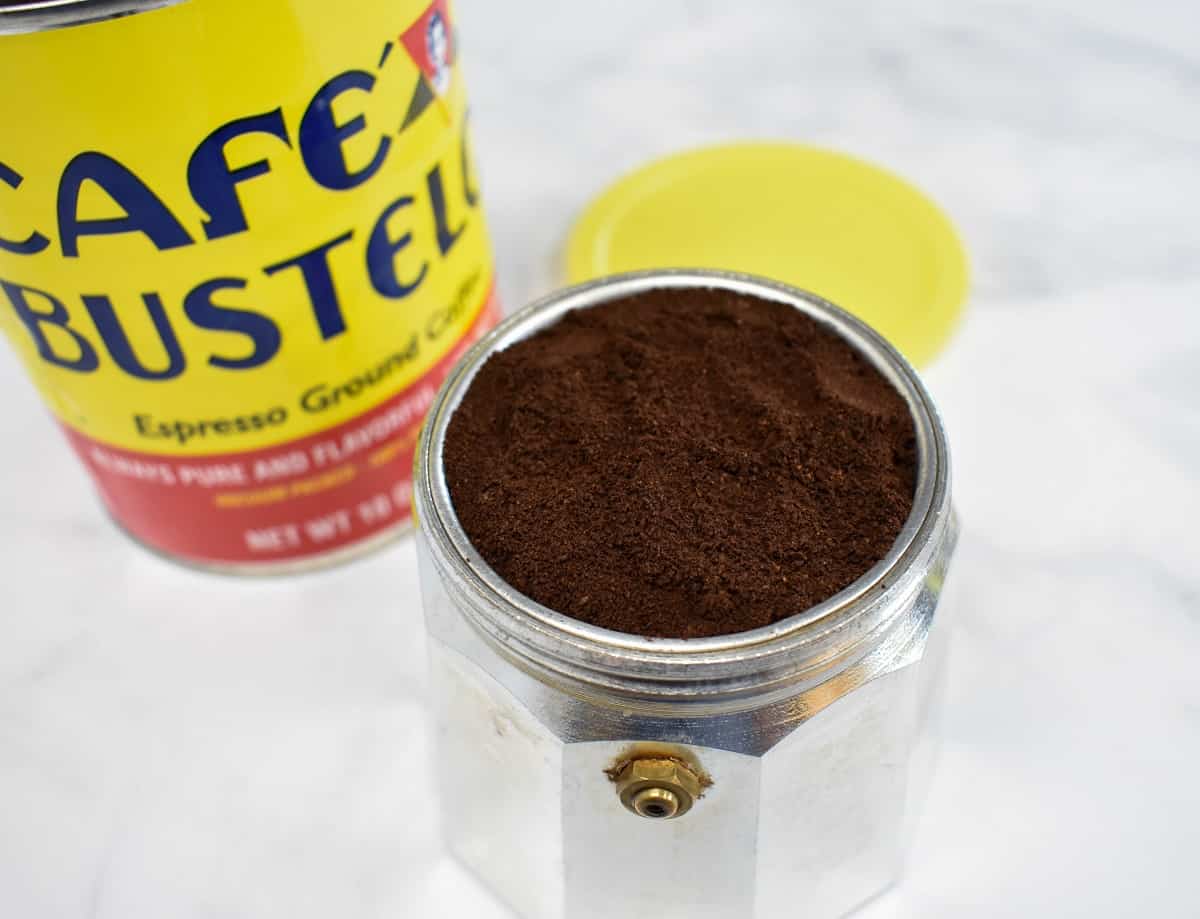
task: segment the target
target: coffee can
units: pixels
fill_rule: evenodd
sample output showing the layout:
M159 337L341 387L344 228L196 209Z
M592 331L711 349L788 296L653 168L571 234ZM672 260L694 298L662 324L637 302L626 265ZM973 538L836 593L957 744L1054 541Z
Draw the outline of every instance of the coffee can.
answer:
M351 11L323 0L30 0L0 7L0 108L6 128L0 151L0 326L89 474L114 521L138 541L176 560L225 572L286 572L334 561L380 543L410 520L412 459L420 422L451 365L498 318L492 255L468 142L466 95L458 64L458 34L447 0L358 0Z
M851 315L811 293L749 276L709 271L669 270L620 275L553 294L509 318L474 346L452 372L432 405L417 452L415 485L421 586L427 624L436 731L436 764L445 837L452 852L522 916L548 919L632 916L776 919L837 917L870 899L896 881L937 742L933 727L946 650L947 612L938 608L958 529L951 505L949 453L941 421L916 372L882 337ZM556 322L565 314L645 291L718 288L789 304L844 338L892 384L912 411L919 468L912 511L890 552L853 584L813 608L762 629L703 639L653 639L605 630L561 615L516 592L486 564L457 522L442 463L447 424L488 356Z

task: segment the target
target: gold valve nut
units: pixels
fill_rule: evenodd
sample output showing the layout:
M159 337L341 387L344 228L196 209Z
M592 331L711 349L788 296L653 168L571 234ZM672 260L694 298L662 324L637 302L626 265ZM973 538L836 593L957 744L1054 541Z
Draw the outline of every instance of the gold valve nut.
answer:
M620 768L614 778L621 803L634 814L650 819L673 819L687 813L702 793L704 784L696 773L685 764L674 758L635 758Z

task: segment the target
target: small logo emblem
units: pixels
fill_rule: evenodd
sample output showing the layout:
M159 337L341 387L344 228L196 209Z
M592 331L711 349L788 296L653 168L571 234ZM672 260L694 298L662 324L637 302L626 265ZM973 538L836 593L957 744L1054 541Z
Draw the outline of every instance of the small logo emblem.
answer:
M426 48L433 72L430 79L434 89L439 95L444 95L449 87L451 73L450 50L450 41L447 24L440 12L435 11L429 20L426 30Z
M453 29L446 0L434 0L426 10L400 37L402 43L428 83L430 89L439 97L445 96L450 89L455 59L455 47Z

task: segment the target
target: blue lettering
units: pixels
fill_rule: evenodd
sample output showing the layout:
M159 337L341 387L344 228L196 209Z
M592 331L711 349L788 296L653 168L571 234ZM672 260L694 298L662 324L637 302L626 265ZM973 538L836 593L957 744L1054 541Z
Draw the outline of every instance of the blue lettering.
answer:
M66 369L82 372L96 371L99 362L95 349L82 335L68 325L70 317L64 304L48 292L0 280L0 286L4 291L19 319L26 327L34 341L40 357L47 362ZM43 330L44 325L59 329L73 340L78 352L75 356L65 356L57 353ZM49 310L45 312L34 311L29 302L29 294L37 297L49 304Z
M276 137L291 147L281 108L273 111L234 120L213 131L199 144L189 160L187 172L189 189L195 201L210 217L203 224L206 237L211 240L239 233L248 229L246 218L237 193L236 184L270 172L270 164L264 159L231 169L225 154L225 145L234 138L255 133L261 133Z
M367 268L374 289L382 296L397 299L408 296L422 283L428 268L428 263L424 262L413 280L407 283L400 282L396 274L395 256L412 242L412 233L407 231L395 239L389 237L388 222L394 213L413 204L414 200L410 195L398 199L386 208L377 221L369 238L366 253Z
M274 264L263 269L268 276L291 267L298 267L301 272L322 339L327 340L344 332L346 327L328 261L328 251L352 239L353 232L349 231L338 237L294 258Z
M208 361L211 366L229 369L250 369L266 363L279 352L281 341L281 333L276 323L266 316L254 312L213 304L212 297L217 291L229 289L245 289L247 281L240 278L227 277L210 280L194 288L185 298L184 311L191 322L199 328L222 332L239 333L249 338L254 347L249 356L234 358L211 355Z
M0 236L0 249L19 254L35 254L47 248L49 244L49 240L39 232L34 231L22 241L12 241ZM23 177L5 164L0 161L0 181L15 190L19 188L23 181Z
M435 222L436 236L441 255L445 256L460 236L465 226L465 218L456 229L450 231L448 224L446 202L439 163L427 174L427 188L430 195Z
M83 295L82 299L109 352L119 367L136 378L150 380L164 380L174 378L184 371L186 362L161 300L157 293L142 293L142 299L165 351L169 364L162 370L150 370L139 361L108 297L103 295Z
M136 176L116 160L98 152L86 152L78 155L68 163L59 184L57 210L63 256L78 257L78 238L87 235L109 235L130 232L143 232L159 250L165 250L188 245L193 242L183 227L162 201ZM89 180L100 186L126 212L124 217L83 220L78 215L79 196L84 182Z
M360 185L377 172L382 165L391 143L390 137L382 137L370 162L358 171L351 171L347 166L343 149L345 140L363 130L367 124L361 114L343 123L336 122L332 109L333 102L337 97L350 90L370 91L375 83L375 77L365 71L353 70L338 75L324 84L311 101L301 120L298 138L303 161L313 180L324 187L335 190L346 190Z

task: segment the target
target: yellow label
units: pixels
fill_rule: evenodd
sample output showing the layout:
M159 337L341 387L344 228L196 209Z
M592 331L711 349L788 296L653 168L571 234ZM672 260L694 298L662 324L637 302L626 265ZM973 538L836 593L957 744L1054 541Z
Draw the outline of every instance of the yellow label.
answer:
M418 379L465 334L493 285L491 254L467 147L465 98L446 1L357 0L352 9L325 0L189 0L176 6L100 23L0 38L0 114L0 322L58 419L89 438L129 450L178 455L225 453L261 448L330 428L364 412Z

